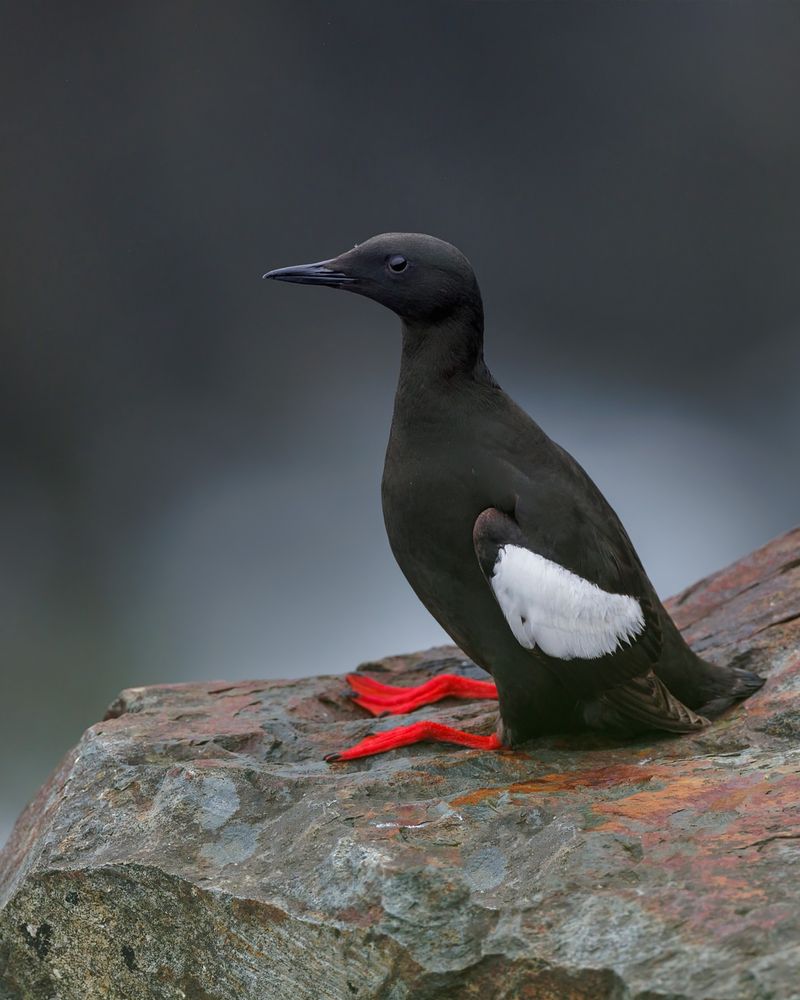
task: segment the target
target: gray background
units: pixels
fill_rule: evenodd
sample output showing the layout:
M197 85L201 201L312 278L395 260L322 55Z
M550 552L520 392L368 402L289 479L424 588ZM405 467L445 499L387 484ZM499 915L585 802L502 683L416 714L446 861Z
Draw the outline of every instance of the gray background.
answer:
M381 524L378 485L400 347L395 317L355 296L259 282L264 269L333 255L381 230L424 230L453 241L471 257L481 280L487 312L487 359L501 383L588 468L620 513L664 596L790 527L798 517L800 153L800 5L778 3L495 3L159 3L3 4L1 14L0 305L2 309L0 543L0 837L59 757L123 686L217 677L285 676L346 669L367 658L424 646L443 638L394 567Z

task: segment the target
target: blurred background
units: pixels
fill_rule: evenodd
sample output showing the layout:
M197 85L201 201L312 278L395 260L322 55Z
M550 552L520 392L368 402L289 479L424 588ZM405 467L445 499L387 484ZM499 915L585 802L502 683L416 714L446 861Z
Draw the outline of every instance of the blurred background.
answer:
M380 231L429 231L463 248L479 273L487 314L487 359L500 383L585 466L618 510L663 597L727 563L797 523L800 330L800 6L793 3L488 3L170 2L131 4L4 4L0 13L0 323L0 839L59 758L124 686L214 678L272 677L343 671L366 659L431 645L444 638L393 566L381 520L379 482L399 357L399 326L394 316L360 297L260 282L265 269L329 257Z

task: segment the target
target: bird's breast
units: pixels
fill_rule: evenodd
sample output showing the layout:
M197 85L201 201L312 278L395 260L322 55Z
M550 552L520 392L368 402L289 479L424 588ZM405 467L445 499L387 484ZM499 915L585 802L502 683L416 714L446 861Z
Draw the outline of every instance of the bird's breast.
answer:
M421 601L458 644L476 659L481 660L473 631L481 631L480 622L487 616L496 616L495 603L482 575L473 546L472 533L476 518L491 502L480 487L477 472L469 463L454 462L452 454L436 462L427 461L418 456L411 456L401 461L394 460L390 453L387 457L382 486L383 513L389 542L398 565Z
M436 552L438 558L465 550L472 552L472 528L478 515L489 503L480 487L476 470L466 461L461 462L439 452L437 458L411 456L399 462L387 457L382 484L382 504L388 536L396 555L407 552L420 554Z

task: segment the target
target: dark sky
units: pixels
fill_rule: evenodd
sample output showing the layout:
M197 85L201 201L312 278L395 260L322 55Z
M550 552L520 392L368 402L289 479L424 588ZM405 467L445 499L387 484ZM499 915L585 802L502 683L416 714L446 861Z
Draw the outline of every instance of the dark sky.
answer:
M0 7L0 351L0 668L3 686L0 702L0 833L65 750L123 686L211 677L274 676L344 670L363 659L422 646L442 638L393 565L380 521L379 478L400 351L396 319L357 297L259 282L267 268L328 257L382 230L429 231L463 248L479 273L487 314L487 359L497 378L593 475L624 519L660 592L666 594L742 554L798 521L800 393L800 5L793 3L495 3L165 2L129 4L21 2Z

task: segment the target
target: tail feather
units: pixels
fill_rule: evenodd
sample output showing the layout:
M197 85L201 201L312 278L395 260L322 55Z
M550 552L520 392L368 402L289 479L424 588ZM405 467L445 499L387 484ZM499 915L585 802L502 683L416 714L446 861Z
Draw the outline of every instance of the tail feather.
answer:
M718 679L724 682L724 690L720 690L721 684L717 685L718 690L714 692L714 696L696 710L701 714L711 718L717 717L735 702L749 697L762 687L765 682L765 678L745 669L737 667L725 667L716 670L724 670L724 675Z

